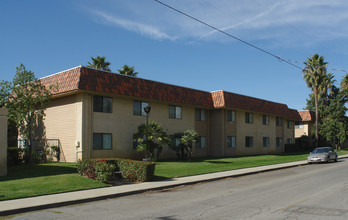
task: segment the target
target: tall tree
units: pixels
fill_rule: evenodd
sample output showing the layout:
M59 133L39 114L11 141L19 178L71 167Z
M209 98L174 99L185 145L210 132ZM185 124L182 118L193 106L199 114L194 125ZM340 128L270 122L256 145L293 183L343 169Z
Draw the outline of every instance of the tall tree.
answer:
M92 61L92 63L90 62L88 62L89 65L87 66L95 69L99 69L107 71L111 71L109 67L111 63L106 61L106 57L104 56L102 57L98 55L96 58L91 57Z
M9 120L13 121L18 129L21 136L28 140L29 154L29 162L31 167L33 163L32 154L32 144L31 146L32 137L34 134L34 127L43 120L45 107L49 101L51 97L51 93L53 86L47 88L41 84L40 80L36 79L34 73L26 70L25 66L22 64L16 68L16 73L13 79L13 83L5 82L6 81L1 82L2 88L8 88L1 91L12 91L9 93L5 93L1 96L2 98L7 96L7 99L2 101L5 107L9 109Z
M315 122L315 130L316 146L318 146L318 142L319 136L318 129L319 113L318 102L320 90L320 86L323 80L323 76L326 75L326 67L327 63L325 62L324 61L324 57L317 55L319 54L314 54L314 55L308 58L306 62L304 62L305 66L305 67L302 72L303 76L306 81L308 87L312 89L314 95L315 103L315 111L316 115Z
M134 66L131 66L131 67L127 65L123 65L125 66L122 66L122 69L118 69L119 74L123 74L125 75L132 76L136 77L138 73L139 72L135 72L135 70Z

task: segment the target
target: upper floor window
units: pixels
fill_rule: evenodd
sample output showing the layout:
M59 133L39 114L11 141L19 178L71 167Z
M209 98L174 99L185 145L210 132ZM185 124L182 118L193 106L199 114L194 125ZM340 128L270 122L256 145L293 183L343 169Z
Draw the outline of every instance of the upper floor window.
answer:
M195 117L196 121L206 121L206 110L204 109L196 109L195 112Z
M177 119L181 119L182 117L182 107L178 106L176 106L170 105L169 108L169 118Z
M94 96L93 99L93 111L96 112L112 113L112 98L108 97L100 96Z
M288 129L292 129L293 125L292 121L287 121L287 127Z
M236 136L227 136L227 143L226 144L228 148L236 148Z
M136 115L146 116L146 114L144 110L145 107L149 106L149 103L147 102L138 101L134 101L133 104L133 114Z
M263 147L270 147L270 141L269 137L263 137Z
M112 134L110 133L93 133L93 150L111 150L112 148Z
M282 126L282 118L280 117L276 117L276 126Z
M263 115L263 125L269 125L269 116L267 115Z
M201 136L200 135L199 140L196 144L196 148L206 148L206 137L205 136Z
M248 147L253 147L253 137L251 136L246 136L245 139L245 146Z
M246 112L245 115L245 122L248 123L253 123L253 113Z
M235 122L236 120L236 112L232 110L228 110L227 113L227 121L230 122Z

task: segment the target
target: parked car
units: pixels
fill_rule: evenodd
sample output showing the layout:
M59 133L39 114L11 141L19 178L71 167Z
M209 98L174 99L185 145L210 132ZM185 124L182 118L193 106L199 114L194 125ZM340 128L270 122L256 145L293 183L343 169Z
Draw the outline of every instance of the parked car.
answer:
M333 161L337 162L338 156L336 151L331 147L322 147L318 148L315 148L307 158L308 163L319 162L329 162L333 160Z

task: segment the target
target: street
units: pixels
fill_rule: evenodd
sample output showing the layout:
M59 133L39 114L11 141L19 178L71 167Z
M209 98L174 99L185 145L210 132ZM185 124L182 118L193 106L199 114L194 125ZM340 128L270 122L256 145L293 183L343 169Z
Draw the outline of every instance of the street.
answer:
M92 219L161 219L165 220L188 219L348 219L348 160L341 159L336 163L315 164L274 171L204 183L197 184L159 191L150 192L101 201L71 206L56 208L12 216L12 219Z

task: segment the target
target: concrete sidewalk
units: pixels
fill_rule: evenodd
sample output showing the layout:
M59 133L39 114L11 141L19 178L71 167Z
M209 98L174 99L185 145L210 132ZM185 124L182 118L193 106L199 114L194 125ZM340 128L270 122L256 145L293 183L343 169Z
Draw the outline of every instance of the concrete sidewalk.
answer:
M307 165L307 161L296 161L287 163L271 165L249 168L213 173L187 177L175 178L167 180L125 185L94 189L70 192L50 195L26 198L22 199L9 200L0 202L0 216L3 216L44 209L94 201L118 197L140 193L152 190L157 190L202 182L222 179L230 177L234 177L262 172L269 171L303 165ZM348 155L339 156L339 159L348 158Z

